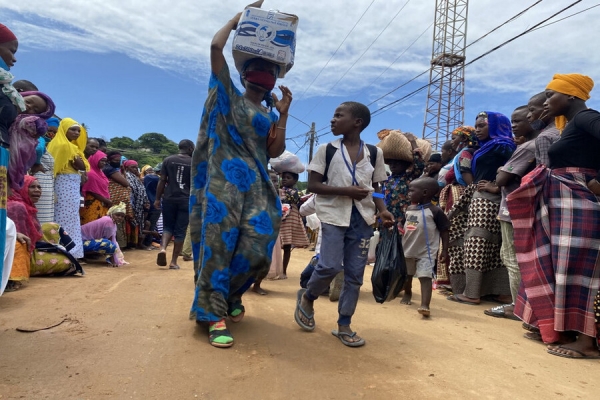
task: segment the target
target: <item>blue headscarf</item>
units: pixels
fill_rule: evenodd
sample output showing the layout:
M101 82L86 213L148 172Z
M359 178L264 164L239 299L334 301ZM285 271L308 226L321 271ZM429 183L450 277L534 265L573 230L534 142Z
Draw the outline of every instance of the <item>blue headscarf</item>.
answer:
M56 118L55 117L51 117L46 120L48 126L51 127L57 127L58 129L60 121Z
M475 176L476 170L477 160L484 155L493 152L505 152L509 154L515 151L516 146L513 139L510 119L500 113L484 111L478 114L476 118L484 117L488 125L488 139L484 141L479 141L480 147L474 154L471 164L471 169Z

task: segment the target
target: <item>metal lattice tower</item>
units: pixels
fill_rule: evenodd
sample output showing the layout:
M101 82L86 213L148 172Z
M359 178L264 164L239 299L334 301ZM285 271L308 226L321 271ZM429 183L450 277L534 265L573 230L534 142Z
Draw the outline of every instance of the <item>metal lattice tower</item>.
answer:
M443 142L450 138L451 132L457 127L463 125L464 119L464 70L466 39L468 0L436 0L436 8L433 38L433 44L428 94L423 133L423 138L429 140L436 149L440 149Z

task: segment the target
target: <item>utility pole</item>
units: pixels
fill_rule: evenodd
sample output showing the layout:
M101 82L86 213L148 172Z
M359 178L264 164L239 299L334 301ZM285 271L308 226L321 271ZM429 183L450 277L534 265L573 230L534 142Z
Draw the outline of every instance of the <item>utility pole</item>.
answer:
M313 156L313 151L315 139L315 124L316 123L312 122L311 127L309 134L310 134L309 143L309 164L312 160Z

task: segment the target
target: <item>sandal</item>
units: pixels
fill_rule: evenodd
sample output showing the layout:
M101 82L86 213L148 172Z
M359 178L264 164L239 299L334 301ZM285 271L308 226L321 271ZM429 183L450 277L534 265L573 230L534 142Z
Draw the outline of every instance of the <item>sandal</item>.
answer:
M349 347L358 347L362 346L366 344L365 340L363 338L359 338L359 340L355 341L349 341L348 338L352 339L358 334L355 332L349 333L345 332L341 332L336 330L332 330L332 335L336 336L343 344Z
M530 332L540 333L540 329L532 325L528 324L524 322L522 325L522 328Z
M523 337L530 340L538 342L543 343L543 340L541 335L539 332L535 332L531 331L523 334Z
M302 297L306 291L306 289L300 289L297 293L297 302L295 311L294 316L296 322L303 330L308 331L314 331L316 324L314 318L314 313L309 315L305 311L302 307L301 304ZM310 322L308 324L304 323L301 318L301 315ZM308 325L311 323L312 321L312 325Z
M513 304L504 304L506 305L501 305L484 310L484 314L494 317L499 318L506 318L508 319L520 321L520 319L514 315L514 313L510 313L506 312L505 307L506 306L510 306Z
M417 310L419 314L423 316L424 317L429 317L430 315L430 309L423 307L419 307Z
M232 346L234 341L232 335L228 330L225 323L225 319L215 322L209 322L209 342L212 346L220 348L227 348Z
M241 322L244 317L245 313L245 308L241 303L231 304L229 311L228 309L228 314L231 321L235 323Z

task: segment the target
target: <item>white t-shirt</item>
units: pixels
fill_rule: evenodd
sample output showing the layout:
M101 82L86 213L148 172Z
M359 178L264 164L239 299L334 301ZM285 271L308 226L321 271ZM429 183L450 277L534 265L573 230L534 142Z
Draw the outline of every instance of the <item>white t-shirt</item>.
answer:
M319 194L316 198L316 212L321 222L333 225L346 227L350 225L352 207L353 203L368 225L375 223L376 208L371 194L360 201L344 196ZM365 143L363 147L363 157L356 165L355 177L360 187L373 191L373 182L381 182L387 179L382 150L377 147L377 158L374 169L371 163L369 150ZM338 149L331 160L327 174L328 179L325 183L329 186L336 187L343 187L352 186L353 182L352 175L348 168L340 150L342 146L346 159L349 163L350 156L345 147L341 145L341 138L330 143ZM321 145L307 169L321 174L325 173L326 159L326 145Z

